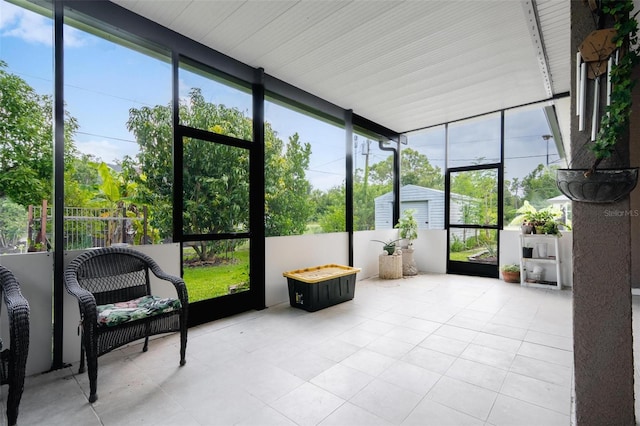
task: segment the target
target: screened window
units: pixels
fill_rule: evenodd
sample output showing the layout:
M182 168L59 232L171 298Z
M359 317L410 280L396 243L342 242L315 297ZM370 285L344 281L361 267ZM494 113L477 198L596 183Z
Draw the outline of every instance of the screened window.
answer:
M149 244L170 241L172 234L172 175L171 67L168 54L142 46L137 46L113 35L107 35L96 30L94 34L73 27L79 20L66 17L64 29L65 102L72 125L66 127L65 214L65 249L74 249L109 246L115 244Z
M265 224L267 236L292 235L337 232L344 232L346 228L345 211L345 132L342 124L317 114L303 110L281 100L270 97L265 102Z
M501 131L500 120L500 114L493 114L452 123L448 127L448 167L458 167L496 163L500 162Z
M570 219L570 209L571 203L561 194L556 185L556 170L565 166L565 161L558 153L557 144L562 142L555 139L551 130L549 123L553 116L548 116L543 105L505 111L504 184L504 223L506 228L517 228L522 224L522 214L529 209L553 209L564 222Z
M354 172L353 182L354 188L353 192L354 196L353 206L354 212L354 231L381 229L393 229L393 204L394 200L393 189L393 157L392 152L381 149L381 141L383 147L395 146L396 142L387 141L377 135L366 133L363 129L359 129L354 132L353 168Z
M23 253L27 251L44 251L52 248L53 244L51 213L52 209L53 155L53 26L50 10L41 9L42 15L0 0L0 110L2 114L0 121L0 209L0 254Z
M249 141L253 141L252 120L252 96L250 88L201 64L182 59L179 65L179 91L180 101L179 118L180 124L190 127Z
M408 209L413 209L419 229L444 229L444 195L445 150L446 140L445 126L439 126L426 130L414 132L407 134L407 146L401 146L401 211Z

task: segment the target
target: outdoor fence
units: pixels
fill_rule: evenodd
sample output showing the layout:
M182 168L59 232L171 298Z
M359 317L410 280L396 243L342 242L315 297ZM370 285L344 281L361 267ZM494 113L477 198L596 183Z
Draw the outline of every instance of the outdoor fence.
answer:
M74 250L95 247L107 247L117 243L138 244L150 243L148 228L148 211L146 207L140 209L125 206L117 208L98 208L64 207L64 232L63 237L65 250ZM41 206L29 206L27 214L27 251L46 251L52 248L52 236L53 222L52 209L44 201ZM16 252L24 251L24 247L17 247Z

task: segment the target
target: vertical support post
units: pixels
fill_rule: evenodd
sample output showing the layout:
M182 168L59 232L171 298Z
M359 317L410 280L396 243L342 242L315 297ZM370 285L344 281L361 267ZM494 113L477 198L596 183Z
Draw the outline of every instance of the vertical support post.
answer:
M182 242L183 226L183 218L182 214L183 204L183 182L182 178L183 170L182 133L176 130L179 126L179 70L180 56L175 50L172 54L172 128L174 129L173 136L172 153L173 175L173 192L172 196L173 204L172 212L173 228L173 242Z
M400 216L400 165L400 135L396 135L394 138L390 138L389 142L395 143L395 146L387 147L384 146L384 141L379 141L379 149L385 151L391 151L393 154L393 188L394 200L392 216L392 226L394 226L398 223Z
M265 174L265 129L264 125L265 115L265 100L264 69L258 67L255 71L252 87L253 103L253 142L250 152L250 227L251 235L250 246L251 250L250 259L250 283L253 300L254 309L264 309L266 305L265 260L265 228L264 224L265 206L265 192L264 188Z
M353 173L354 169L353 162L353 133L352 112L351 110L347 110L344 117L345 121L345 130L346 166L345 204L345 216L346 218L345 229L348 235L348 266L354 266L353 240L354 234L354 222L353 218L354 214L353 203Z
M631 219L629 197L621 201L607 205L577 202L573 202L573 324L575 388L575 425L598 425L603 424L630 425L635 424L634 402L634 375L631 294ZM571 46L580 45L586 36L596 29L589 7L581 2L571 2ZM571 126L571 146L573 153L573 166L577 168L590 168L594 157L587 155L576 155L585 151L584 142L590 135L580 127L580 121L572 113ZM603 161L601 167L625 167L629 160L628 149L629 136L621 138L617 146L620 157ZM594 105L592 98L584 101L586 105ZM589 116L596 117L589 110ZM591 95L585 92L585 98Z
M64 269L64 219L64 149L65 142L64 133L64 46L63 41L64 5L62 0L57 0L53 2L54 12L54 156L54 185L53 189L54 199L53 211L54 221L54 264L53 287L53 349L52 370L63 368L63 333L64 283L63 279Z

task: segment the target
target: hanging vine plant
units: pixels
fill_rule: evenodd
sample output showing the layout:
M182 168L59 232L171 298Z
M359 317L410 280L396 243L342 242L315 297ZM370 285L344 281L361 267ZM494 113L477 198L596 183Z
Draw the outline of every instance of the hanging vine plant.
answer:
M603 14L611 16L615 22L613 27L616 32L613 41L620 52L618 61L613 63L610 72L611 91L609 104L605 109L601 122L600 129L594 142L590 147L594 154L596 159L592 168L595 169L603 159L610 157L615 151L615 146L623 134L628 129L632 103L632 91L636 82L632 77L633 68L637 65L640 59L637 42L638 23L635 16L631 16L634 6L633 0L602 0L601 7Z
M602 18L611 17L614 22L613 28L615 33L612 40L617 51L617 60L611 61L608 77L610 82L609 101L602 115L598 132L589 148L593 152L595 159L591 168L585 170L575 169L559 169L557 176L557 186L570 200L601 203L617 202L631 192L637 184L638 168L612 169L597 169L603 160L612 156L616 151L616 145L628 130L632 104L632 93L635 83L632 73L634 68L640 61L640 53L638 43L638 23L633 13L634 5L633 0L601 0L599 4ZM597 92L594 96L600 96Z

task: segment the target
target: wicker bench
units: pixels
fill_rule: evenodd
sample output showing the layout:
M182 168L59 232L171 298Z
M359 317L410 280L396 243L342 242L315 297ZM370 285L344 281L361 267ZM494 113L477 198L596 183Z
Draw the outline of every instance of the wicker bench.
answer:
M97 401L97 357L141 338L145 338L143 352L147 352L149 336L176 331L180 331L180 365L184 365L187 339L187 325L188 295L184 281L180 278L165 273L150 256L128 248L110 247L87 251L71 261L65 271L65 284L67 291L78 299L82 326L80 373L84 372L85 352L90 384L89 402ZM172 283L176 290L178 298L164 299L152 296L149 269L157 277Z
M12 272L0 265L0 285L6 307L9 322L10 346L0 352L0 383L9 385L7 401L7 420L9 425L16 425L19 406L24 388L25 374L29 343L29 318L30 310L28 302L21 293L19 285ZM0 340L0 350L3 344Z

